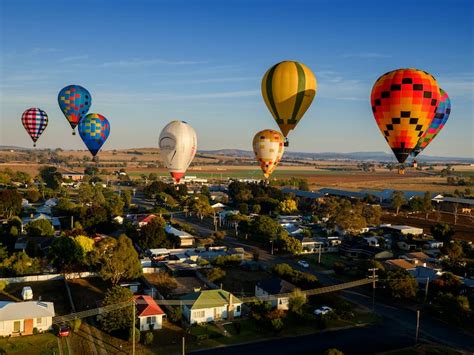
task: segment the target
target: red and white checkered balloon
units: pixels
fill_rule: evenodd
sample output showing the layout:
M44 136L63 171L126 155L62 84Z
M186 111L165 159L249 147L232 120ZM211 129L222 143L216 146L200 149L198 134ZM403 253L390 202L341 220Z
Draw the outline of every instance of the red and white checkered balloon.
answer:
M34 143L34 146L36 146L36 142L40 136L47 126L48 122L48 117L45 111L38 108L30 108L23 113L22 118L22 122L25 129L27 131Z

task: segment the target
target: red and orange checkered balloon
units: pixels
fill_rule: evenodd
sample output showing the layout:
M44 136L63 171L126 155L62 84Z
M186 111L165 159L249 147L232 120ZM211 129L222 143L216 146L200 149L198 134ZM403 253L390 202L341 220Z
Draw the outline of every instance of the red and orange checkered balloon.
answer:
M435 115L440 99L440 91L435 78L429 73L416 69L398 69L382 75L374 84L371 95L371 103L374 116L378 126L399 162L403 163L415 148L420 138L428 128Z

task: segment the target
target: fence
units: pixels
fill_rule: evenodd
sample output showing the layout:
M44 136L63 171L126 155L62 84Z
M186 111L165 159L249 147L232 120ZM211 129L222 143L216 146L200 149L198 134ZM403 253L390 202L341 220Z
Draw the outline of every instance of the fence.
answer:
M78 273L58 274L51 274L33 275L17 277L0 278L0 282L5 281L11 284L13 283L36 282L42 281L59 280L63 280L64 278L69 279L83 278L94 277L98 276L98 274L94 272L76 272Z

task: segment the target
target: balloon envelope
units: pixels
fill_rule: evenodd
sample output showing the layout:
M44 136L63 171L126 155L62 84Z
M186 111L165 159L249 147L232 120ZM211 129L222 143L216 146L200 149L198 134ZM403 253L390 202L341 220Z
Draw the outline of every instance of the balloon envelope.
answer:
M271 67L265 74L262 80L261 89L263 98L269 110L273 116L285 138L290 130L294 129L311 104L316 94L317 84L316 78L311 70L303 64L295 61L283 61Z
M275 169L282 157L284 152L284 137L280 132L269 129L258 132L253 139L253 149L256 157L264 174L265 178L269 178L269 177Z
M429 127L421 137L418 142L414 150L414 156L416 156L424 150L438 134L443 128L449 117L451 110L451 103L450 99L448 95L444 90L440 89L440 101L434 117Z
M433 118L440 99L439 87L434 77L428 73L417 69L398 69L382 75L374 84L371 95L372 108L376 123L399 162L403 163L413 151L419 139L428 128Z
M78 126L78 130L81 137L83 141L93 156L95 156L107 139L109 135L110 131L110 125L108 120L102 115L94 113L91 113L81 119Z
M164 127L159 136L159 141L160 155L174 180L178 183L185 173L196 153L197 149L197 137L193 128L185 122L181 121L173 121Z
M35 144L38 139L47 126L48 124L48 117L45 111L38 108L30 108L23 113L22 118L22 123L25 129L28 133Z
M78 124L81 118L85 116L89 110L91 103L92 99L89 91L81 86L77 85L69 85L64 88L59 92L58 97L58 102L61 109L66 118L70 124L73 130Z

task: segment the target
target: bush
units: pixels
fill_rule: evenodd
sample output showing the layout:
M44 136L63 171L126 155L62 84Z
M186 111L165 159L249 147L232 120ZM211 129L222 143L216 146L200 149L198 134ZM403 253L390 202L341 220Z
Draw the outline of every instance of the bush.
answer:
M272 319L271 322L272 327L275 332L280 332L283 327L283 322L281 318L275 318L277 319Z
M35 335L39 334L39 332L38 328L34 327L33 330L33 334Z
M283 264L278 264L273 267L272 272L279 277L304 289L306 289L318 286L318 281L316 277L312 274L299 271L294 269L289 265L285 263L281 263Z
M324 353L324 355L344 355L344 354L341 350L334 348L329 348L331 349L327 349Z
M149 345L153 343L153 339L154 337L152 332L151 331L146 333L144 338L143 340L143 344L145 345Z
M140 335L141 333L139 329L138 328L134 328L135 334L135 341L137 344L140 340ZM131 328L129 331L129 337L128 341L131 342L133 341L133 334Z
M221 269L216 267L217 268L207 269L203 271L203 272L207 279L211 282L217 281L218 280L222 278L226 275L226 272L225 271Z
M80 329L82 322L82 320L78 318L70 322L70 326L73 331L74 332L78 332Z

